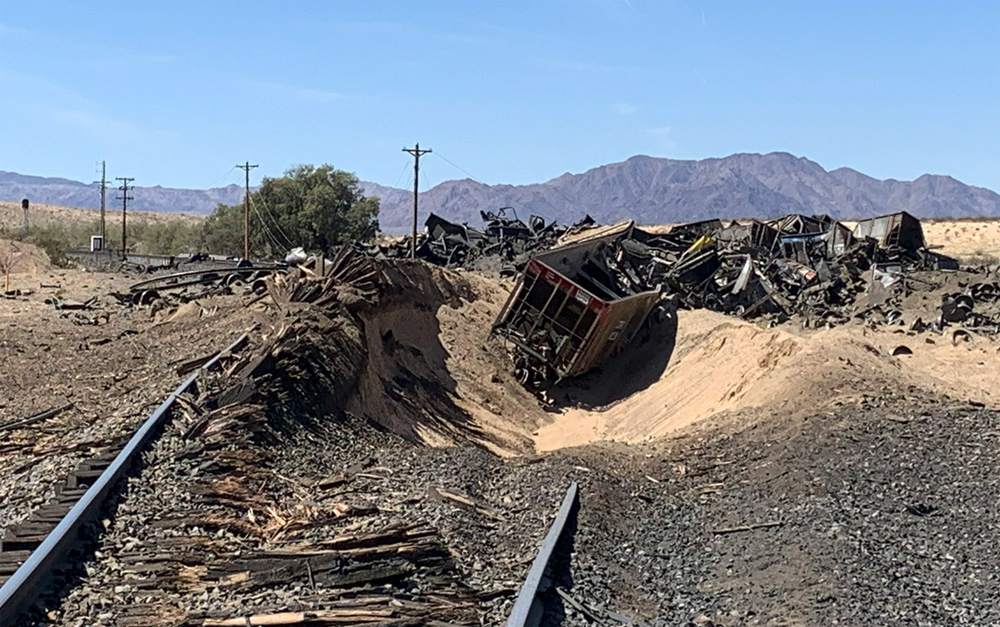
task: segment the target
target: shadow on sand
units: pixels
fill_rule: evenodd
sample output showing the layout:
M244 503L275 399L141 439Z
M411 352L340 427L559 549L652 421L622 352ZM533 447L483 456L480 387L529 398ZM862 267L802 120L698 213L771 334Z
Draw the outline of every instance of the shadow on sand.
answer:
M597 409L611 405L647 388L660 379L668 367L675 348L677 332L677 313L675 307L670 306L657 315L651 315L646 324L626 348L597 369L575 378L565 380L555 385L549 392L549 397L557 408L578 407Z

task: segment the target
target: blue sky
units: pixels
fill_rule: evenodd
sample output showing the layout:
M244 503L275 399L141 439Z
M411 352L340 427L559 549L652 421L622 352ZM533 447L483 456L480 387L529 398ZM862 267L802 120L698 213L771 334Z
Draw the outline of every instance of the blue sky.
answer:
M1000 2L651 2L646 0L491 2L152 1L130 2L0 0L0 170L93 181L95 162L106 158L111 176L134 176L137 184L197 188L243 181L234 164L248 159L261 165L252 176L277 175L292 164L328 162L385 185L411 186L404 147L418 141L436 152L422 160L421 188L466 175L448 161L488 183L531 183L641 154L686 159L724 156L736 152L788 151L832 169L846 165L879 178L911 179L929 171L1000 191Z

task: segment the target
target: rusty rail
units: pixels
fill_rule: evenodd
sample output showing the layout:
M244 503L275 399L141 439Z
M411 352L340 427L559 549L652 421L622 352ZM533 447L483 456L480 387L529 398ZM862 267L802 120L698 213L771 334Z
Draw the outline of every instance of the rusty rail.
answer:
M21 616L39 597L39 592L49 581L53 573L77 543L81 531L85 524L96 519L106 501L168 418L175 399L193 387L202 372L215 366L223 356L240 349L249 337L244 333L234 342L189 376L146 420L110 464L34 551L0 589L0 626L14 625Z
M568 489L555 519L547 534L522 586L506 623L506 627L533 627L539 625L545 605L540 595L545 591L541 585L556 547L563 536L569 521L575 512L578 495L578 485L574 481Z

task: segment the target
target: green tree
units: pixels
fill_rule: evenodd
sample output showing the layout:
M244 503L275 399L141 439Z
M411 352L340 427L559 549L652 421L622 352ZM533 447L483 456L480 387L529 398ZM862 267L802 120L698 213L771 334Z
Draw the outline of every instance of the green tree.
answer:
M156 254L174 255L182 253L195 253L201 250L202 225L198 223L191 223L177 219L159 222L136 221L134 233L131 229L133 223L129 223L131 248L137 252Z
M208 216L203 224L202 240L206 250L216 254L235 255L242 255L243 249L243 207L219 204L212 214ZM265 237L264 233L260 230L258 223L252 222L252 226L256 226L253 231L255 236L252 242L254 250L261 251L260 246Z
M363 196L356 175L325 164L321 166L301 165L290 169L280 178L264 178L259 189L251 194L251 245L255 255L267 257L281 256L292 247L301 246L307 250L328 252L334 246L353 240L371 238L378 230L379 199ZM236 255L243 254L243 205L220 205L204 223L202 240L210 252Z

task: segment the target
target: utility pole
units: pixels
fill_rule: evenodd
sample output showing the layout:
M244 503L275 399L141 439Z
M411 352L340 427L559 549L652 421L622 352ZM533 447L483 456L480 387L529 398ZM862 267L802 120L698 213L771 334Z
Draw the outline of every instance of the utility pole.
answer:
M413 149L403 148L402 150L414 156L415 160L414 169L414 205L412 235L411 244L411 258L416 259L418 211L419 170L419 160L421 155L431 153L431 149L420 150L418 142Z
M100 192L101 196L100 217L101 225L102 251L106 244L106 215L105 210L106 188L106 162L102 160L102 175Z
M122 185L118 189L123 192L120 198L123 202L122 227L122 260L127 261L126 221L127 205L128 201L134 198L128 195L129 189L129 183L134 180L134 178L116 177L116 180L122 181Z
M259 167L258 165L251 165L247 160L246 164L234 166L245 170L245 190L244 223L244 259L249 260L250 256L249 239L249 218L250 212L249 208L250 198L249 173L251 169Z

